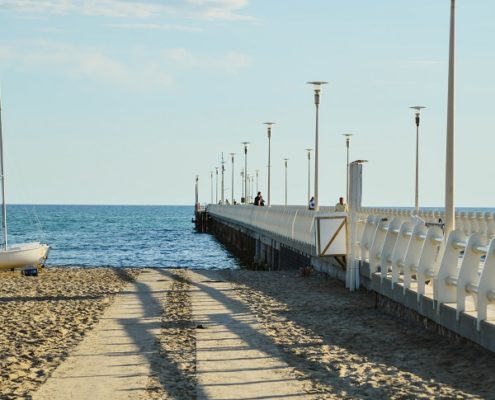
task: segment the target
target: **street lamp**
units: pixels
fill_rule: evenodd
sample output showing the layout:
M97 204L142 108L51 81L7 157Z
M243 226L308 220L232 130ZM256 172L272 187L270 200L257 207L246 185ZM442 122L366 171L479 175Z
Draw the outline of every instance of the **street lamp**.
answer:
M318 121L319 115L319 108L320 100L321 86L328 83L323 81L312 81L306 83L313 85L314 93L314 99L316 110L315 138L315 178L314 191L315 207L315 211L319 211L318 183L318 164L319 160L318 155L318 141L319 119Z
M266 122L263 124L267 125L268 147L268 179L267 198L267 202L268 208L271 204L271 195L270 197L271 189L271 127L276 123L274 122Z
M259 170L254 171L256 172L256 195L259 191Z
M244 189L245 196L244 203L247 204L248 204L248 198L247 200L248 194L248 180L247 159L248 145L251 143L249 142L242 142L242 143L244 146L245 162L244 177L245 191Z
M419 136L420 114L422 109L427 108L423 106L414 106L410 108L415 110L416 134L416 160L415 183L415 212L417 215L419 208Z
M196 175L195 180L195 208L196 206L198 210L199 208L198 206L199 202L199 182L199 175Z
M311 198L310 178L310 169L311 157L311 153L312 149L311 148L307 148L306 151L307 151L308 167L308 194L307 201L309 202Z
M211 177L211 204L213 204L213 173L214 175L213 171L210 171Z
M254 175L251 175L250 178L250 196L251 200L253 198L254 184Z
M454 125L455 115L454 103L455 99L455 0L451 0L450 28L449 51L448 95L447 125L446 144L446 163L445 186L445 238L447 238L449 233L455 229L455 217L454 194L454 149L455 129Z
M215 188L216 192L216 200L215 204L218 204L218 167L215 167L216 171L216 184Z
M224 165L225 163L223 155L223 151L222 153L221 166L222 172L221 191L221 200L222 206L225 202L224 193L225 192L224 185L224 177L225 167Z
M285 170L285 206L287 206L287 173L288 158L284 158Z
M241 178L241 202L242 204L242 199L246 198L245 197L245 191L244 193L245 188L244 173L244 169L242 169L240 174Z
M349 155L350 139L353 135L349 133L345 134L342 135L346 137L346 199L345 203L349 203Z
M232 172L231 170L232 175L231 198L231 204L234 204L234 157L236 153L229 153L230 157L231 155L232 168Z

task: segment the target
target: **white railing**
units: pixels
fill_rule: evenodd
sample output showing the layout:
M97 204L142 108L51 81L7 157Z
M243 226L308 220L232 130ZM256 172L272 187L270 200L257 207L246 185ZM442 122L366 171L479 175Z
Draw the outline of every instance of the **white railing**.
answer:
M317 213L302 206L277 206L265 207L250 205L208 205L208 211L210 214L218 217L224 219L273 234L307 245L315 246L315 217L327 215L334 211L334 207L321 207Z
M495 213L479 211L463 212L456 212L456 219L455 217L456 228L468 236L474 233L479 233L483 236L489 239L495 238ZM387 208L365 207L361 207L358 212L360 217L366 219L367 216L373 216L391 219L398 218L403 221L410 220L414 213L414 209L398 208ZM445 222L445 215L443 211L420 210L416 215L427 223L438 223L440 219Z
M370 277L377 273L381 281L389 279L393 285L402 285L404 296L407 289L415 291L419 302L421 294L434 299L438 311L441 304L448 304L456 309L457 319L461 312L471 311L476 314L478 330L482 321L488 319L488 311L491 306L495 315L495 238L493 227L493 214L477 212L469 213L458 213L459 228L452 232L445 239L440 225L429 225L419 219L411 218L410 214L398 209L382 209L369 208L360 210L361 222L361 241L356 245L360 250L361 260L369 263ZM429 222L436 222L444 215L436 213L419 213L419 217Z

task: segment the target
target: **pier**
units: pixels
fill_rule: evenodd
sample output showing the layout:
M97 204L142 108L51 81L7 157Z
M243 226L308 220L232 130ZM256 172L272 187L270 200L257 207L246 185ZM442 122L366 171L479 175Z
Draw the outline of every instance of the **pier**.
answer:
M495 352L495 222L493 213L474 212L456 214L457 229L444 236L443 227L445 216L442 212L416 211L410 209L370 208L361 207L362 165L356 162L351 164L351 183L349 209L347 213L336 213L331 206L315 212L301 207L274 206L270 207L212 205L208 207L213 233L223 242L251 259L252 263L270 269L311 267L325 275L344 280L350 292L362 287L376 293L378 304L398 315L418 320L443 334L468 340ZM344 221L344 230L338 221Z

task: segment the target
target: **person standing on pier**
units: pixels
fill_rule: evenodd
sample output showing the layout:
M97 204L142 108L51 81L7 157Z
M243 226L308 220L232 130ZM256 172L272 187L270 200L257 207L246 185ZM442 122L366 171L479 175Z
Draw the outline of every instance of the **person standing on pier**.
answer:
M339 202L336 204L335 209L336 212L345 212L347 210L347 206L345 205L343 201L344 199L345 198L341 197L339 198Z
M309 200L309 204L308 206L309 210L314 210L315 206L315 202L314 197L311 197L310 202Z
M254 200L254 205L257 206L264 206L264 201L262 197L261 192L258 192L258 193Z

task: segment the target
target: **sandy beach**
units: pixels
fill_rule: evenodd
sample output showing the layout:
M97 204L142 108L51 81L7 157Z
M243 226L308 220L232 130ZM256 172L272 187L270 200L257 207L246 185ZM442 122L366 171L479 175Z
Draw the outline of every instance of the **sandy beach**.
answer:
M95 325L105 308L112 302L114 295L120 291L124 284L134 279L140 270L100 268L48 268L37 277L23 277L20 273L4 272L0 273L0 377L1 399L27 398L33 390L40 385L81 340L87 331Z
M151 360L151 373L141 399L194 399L200 391L204 378L197 369L198 343L210 327L199 324L201 294L207 293L219 303L223 302L230 307L236 306L238 315L252 315L257 322L257 341L266 353L276 357L284 367L284 374L300 384L307 399L376 398L409 399L426 398L495 399L495 356L477 347L453 342L411 322L406 322L375 308L374 295L363 291L348 293L342 283L316 274L302 278L297 271L264 272L237 270L213 271L164 270L159 277L164 289L160 299L163 312L160 331L156 341L156 357ZM97 324L106 308L113 302L118 292L144 270L122 270L106 268L59 268L47 270L38 277L22 277L18 274L0 273L0 369L1 399L29 398L50 376ZM217 369L226 366L220 361Z

